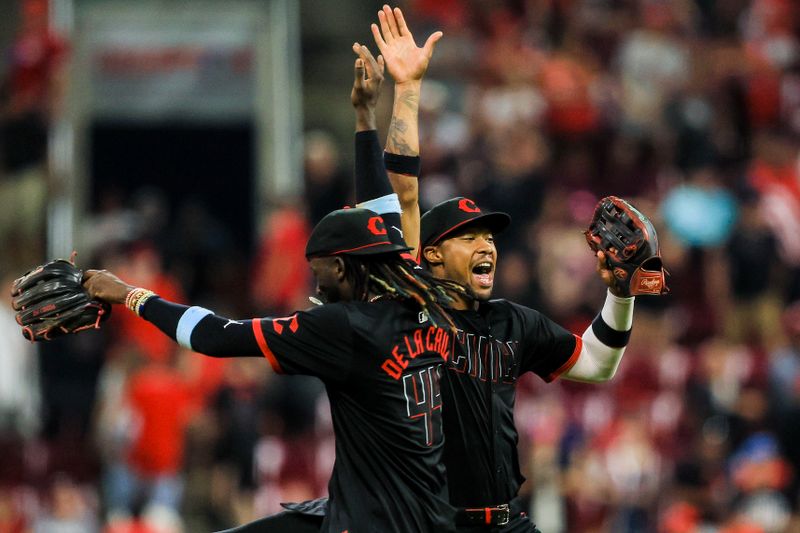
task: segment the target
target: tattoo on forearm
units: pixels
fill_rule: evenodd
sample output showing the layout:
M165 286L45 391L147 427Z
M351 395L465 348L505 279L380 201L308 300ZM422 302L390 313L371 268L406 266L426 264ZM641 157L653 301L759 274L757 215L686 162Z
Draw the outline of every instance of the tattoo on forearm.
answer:
M396 130L397 132L404 133L408 130L408 126L404 120L396 117L392 117L390 125L390 130Z
M408 90L401 93L398 99L408 108L415 112L418 110L419 102L419 92L411 90Z
M404 137L408 129L408 124L403 120L392 116L386 147L389 152L401 155L407 155L412 156L417 155L417 151L413 150Z

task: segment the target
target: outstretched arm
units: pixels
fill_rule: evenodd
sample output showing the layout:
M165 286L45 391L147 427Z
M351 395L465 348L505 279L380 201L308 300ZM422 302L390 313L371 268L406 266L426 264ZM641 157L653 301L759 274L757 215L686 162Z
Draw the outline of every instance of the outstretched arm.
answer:
M195 306L191 307L167 301L147 291L130 286L108 271L90 270L84 273L84 285L92 297L114 304L124 304L144 319L152 323L168 336L185 347L212 357L260 357L264 355L255 336L251 320L231 320L214 314L209 310ZM139 298L138 302L130 300L129 296L135 296Z
M385 147L385 158L392 188L398 195L402 212L402 223L406 243L413 248L411 253L415 256L419 245L420 211L418 199L418 165L419 147L418 114L422 79L428 67L435 45L443 34L439 31L432 33L421 48L417 46L399 7L391 9L387 4L378 13L380 26L371 24L373 36L389 71L395 82L393 113ZM416 160L416 168L408 162Z
M144 289L130 286L108 271L86 271L84 285L92 296L110 303L120 303L154 325L182 346L212 357L265 357L276 373L299 374L315 376L327 382L341 383L349 377L354 351L350 319L343 307L335 304L316 307L307 311L299 311L291 316L276 318L255 318L248 320L232 320L216 315L210 310L195 306L189 307L164 300Z

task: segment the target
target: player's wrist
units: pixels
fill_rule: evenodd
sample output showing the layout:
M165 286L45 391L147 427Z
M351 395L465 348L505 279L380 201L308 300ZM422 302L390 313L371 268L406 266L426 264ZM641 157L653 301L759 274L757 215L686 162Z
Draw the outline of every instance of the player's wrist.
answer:
M627 297L621 290L614 286L608 286L607 289L609 295L620 300L632 300L634 297Z
M607 324L613 329L620 331L626 331L630 329L632 325L635 297L631 296L627 297L617 295L609 288L601 313L603 320Z
M358 117L370 117L374 118L376 111L376 103L372 104L357 104L353 106L355 112Z
M360 131L377 130L377 124L374 109L370 109L356 108L356 131Z
M417 90L421 89L422 81L422 77L417 79L411 79L400 81L395 81L395 88L398 89L409 90L407 89Z

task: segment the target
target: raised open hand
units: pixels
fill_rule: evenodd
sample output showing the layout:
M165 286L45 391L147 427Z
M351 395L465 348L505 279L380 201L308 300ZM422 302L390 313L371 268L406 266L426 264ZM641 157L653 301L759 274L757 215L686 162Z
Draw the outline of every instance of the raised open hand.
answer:
M430 35L422 47L417 46L400 9L396 7L392 10L388 5L384 5L382 10L378 12L380 27L376 24L371 25L372 32L376 43L385 59L388 70L397 84L421 80L426 71L436 43L443 35L442 31L437 31Z
M379 55L377 61L367 47L358 43L354 43L352 49L359 57L355 60L354 73L355 77L353 87L351 91L351 101L354 107L359 108L363 108L374 109L377 103L382 83L384 79L384 71L385 65L383 57Z

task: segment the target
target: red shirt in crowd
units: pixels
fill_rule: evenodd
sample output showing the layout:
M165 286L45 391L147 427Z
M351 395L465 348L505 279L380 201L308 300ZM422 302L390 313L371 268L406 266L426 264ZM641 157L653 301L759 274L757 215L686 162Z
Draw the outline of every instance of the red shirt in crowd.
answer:
M129 404L135 413L140 425L128 457L131 466L141 474L150 475L172 474L181 468L184 454L184 434L193 403L189 389L182 377L177 371L164 364L152 363L133 375L129 383L128 394Z

